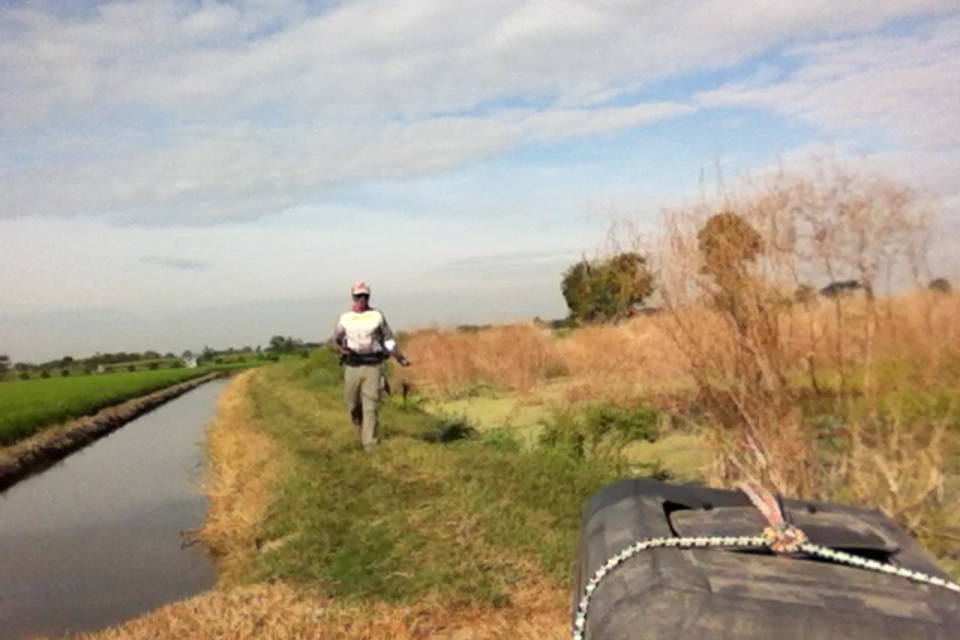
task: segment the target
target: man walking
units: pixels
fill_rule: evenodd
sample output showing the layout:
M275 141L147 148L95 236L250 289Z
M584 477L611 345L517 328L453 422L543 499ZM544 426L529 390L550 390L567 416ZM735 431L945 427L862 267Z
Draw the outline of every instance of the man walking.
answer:
M341 362L344 366L345 401L355 428L366 451L371 451L378 443L378 418L382 391L385 383L384 364L392 355L403 368L411 364L398 349L394 335L382 312L369 306L370 288L365 282L357 282L351 289L353 305L351 310L341 315L335 329L332 340L341 355Z

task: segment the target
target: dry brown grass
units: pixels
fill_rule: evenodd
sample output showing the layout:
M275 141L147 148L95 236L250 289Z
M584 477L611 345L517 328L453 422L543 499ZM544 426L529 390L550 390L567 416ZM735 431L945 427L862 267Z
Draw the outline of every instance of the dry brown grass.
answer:
M960 350L960 296L926 291L914 291L907 294L876 300L872 312L866 300L855 299L839 302L821 301L785 316L784 349L791 363L806 363L803 367L809 377L810 371L837 375L853 366L864 367L871 358L874 370L885 361L899 360L914 362L916 377L907 381L897 380L898 384L908 383L918 387L936 386L940 382L952 383L952 379L942 376ZM883 383L882 376L872 382ZM876 317L871 327L871 313Z
M686 359L666 333L661 318L642 317L614 326L593 326L585 327L557 343L558 356L574 379L567 397L569 401L597 399L615 403L625 398L674 392L691 386Z
M569 383L565 398L573 404L583 399L601 399L614 402L643 393L671 392L684 385L689 387L692 381L686 374L686 364L682 354L664 331L661 320L656 318L637 318L615 326L610 325L585 327L564 338L557 338L548 331L532 325L499 326L477 332L465 332L452 329L432 329L412 333L406 348L417 357L417 365L409 373L414 383L435 396L450 398L466 394L485 386L525 393L561 377ZM533 394L529 402L537 402L539 397Z
M483 384L523 391L531 389L551 376L559 364L554 344L546 331L532 325L516 324L503 326L477 332L465 332L453 330L427 330L414 333L409 337L407 349L416 355L415 381L443 394L462 393Z
M223 585L230 585L242 574L251 555L256 552L260 527L271 500L271 491L284 465L282 452L271 440L251 426L252 417L248 390L256 371L247 371L238 376L219 397L217 416L207 432L207 476L204 483L204 489L210 501L208 516L200 533L201 538L218 560L219 582Z
M710 362L716 379L729 379L737 375L734 359L735 341L719 314L704 308L678 310L669 316L635 318L617 325L586 326L561 339L535 327L519 326L496 327L477 333L442 330L419 331L411 335L408 349L418 357L417 367L410 372L415 382L439 396L455 396L483 384L525 392L549 381L560 371L568 381L566 397L569 401L603 400L616 403L629 397L678 393L696 388L691 349L702 360ZM869 346L864 339L870 315L865 300L856 298L834 302L823 298L779 314L781 347L788 374L800 376L833 389L842 370L863 363L870 348L875 361L910 359L918 363L914 384L929 386L949 381L943 374L960 350L960 295L916 291L875 301L877 320ZM691 329L681 337L685 345L678 344L678 324Z
M515 593L511 604L502 608L464 607L452 609L437 601L422 601L413 605L359 604L342 605L326 600L312 598L285 585L278 584L256 586L213 592L162 608L143 617L107 631L77 636L78 640L216 639L229 638L236 640L251 639L280 640L313 638L327 640L496 640L511 638L522 640L559 640L567 635L565 599L557 590L534 585L522 588Z

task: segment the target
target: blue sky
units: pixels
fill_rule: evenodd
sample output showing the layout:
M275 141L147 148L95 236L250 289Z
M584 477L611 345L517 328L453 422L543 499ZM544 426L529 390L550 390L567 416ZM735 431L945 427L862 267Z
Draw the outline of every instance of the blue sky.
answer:
M598 251L613 216L629 216L643 232L657 230L660 208L697 198L701 175L721 166L725 180L822 155L883 171L942 203L948 229L956 230L960 164L960 10L953 0L768 1L508 0L344 0L340 2L138 0L72 3L25 1L0 3L0 352L22 361L111 350L167 350L264 343L276 332L314 340L326 338L352 280L370 280L378 303L398 327L562 315L559 274L577 255ZM960 277L950 244L937 250L942 274Z

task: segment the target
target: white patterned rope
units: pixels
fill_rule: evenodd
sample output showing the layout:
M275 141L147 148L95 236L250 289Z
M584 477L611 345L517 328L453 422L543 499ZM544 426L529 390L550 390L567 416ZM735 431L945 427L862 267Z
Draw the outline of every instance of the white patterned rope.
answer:
M625 561L646 550L660 548L679 548L683 549L721 547L727 548L736 547L758 548L768 546L767 539L760 537L666 537L643 540L635 543L609 559L596 571L585 587L576 611L573 628L573 640L583 640L585 631L586 619L590 601L596 589L605 577Z

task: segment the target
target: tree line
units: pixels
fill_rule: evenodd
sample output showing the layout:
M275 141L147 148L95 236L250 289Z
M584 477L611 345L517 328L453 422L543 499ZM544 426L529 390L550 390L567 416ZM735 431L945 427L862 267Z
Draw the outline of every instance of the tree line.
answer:
M657 308L647 306L647 301L656 289L655 279L646 256L635 250L593 260L584 258L570 266L562 275L561 291L569 313L566 323L572 325L616 322L632 316L659 312ZM728 311L737 305L736 291L747 281L747 266L755 262L764 250L761 236L749 223L736 213L727 211L711 216L697 233L697 244L701 259L701 272L713 279L717 288L714 304ZM802 303L812 301L818 294L828 298L837 298L860 291L872 296L871 284L856 280L844 280L830 283L819 289L811 284L800 284L790 301ZM939 277L929 281L928 288L932 291L950 294L953 285L945 278Z
M298 338L276 334L271 337L265 349L260 345L252 346L217 348L207 345L197 352L187 349L179 354L149 350L141 352L129 352L123 351L102 353L98 352L86 358L76 358L70 355L38 363L17 362L13 363L8 355L0 353L0 380L9 379L11 372L24 379L31 377L31 373L50 378L50 372L59 372L60 376L69 375L70 371L90 374L99 371L154 369L162 367L182 367L185 361L195 360L198 365L228 361L240 361L250 357L275 360L281 355L306 354L308 350L320 347L320 343L307 342Z

